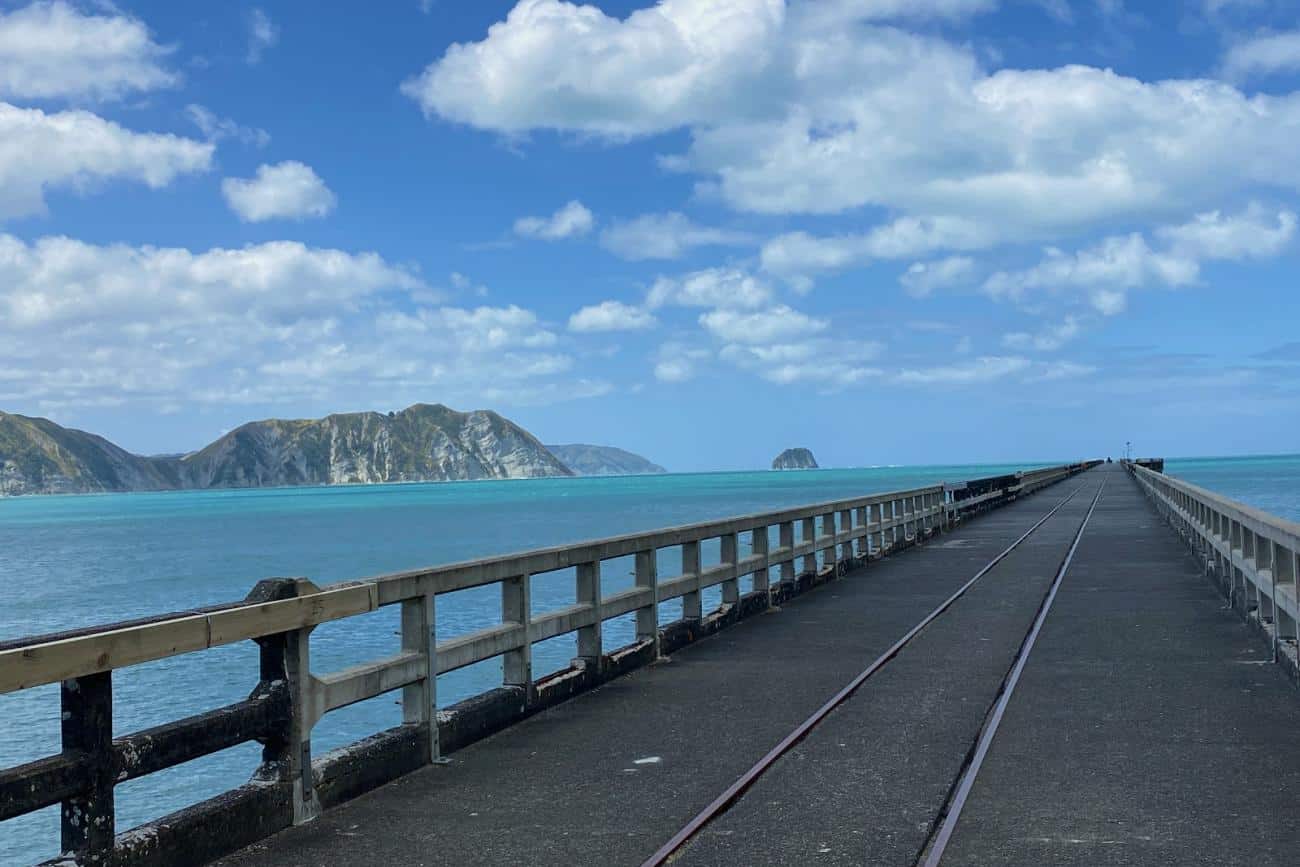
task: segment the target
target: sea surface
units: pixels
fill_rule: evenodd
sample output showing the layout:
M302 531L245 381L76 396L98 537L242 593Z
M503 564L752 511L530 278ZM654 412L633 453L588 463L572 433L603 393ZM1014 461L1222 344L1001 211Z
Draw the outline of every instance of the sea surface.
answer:
M1043 464L923 466L804 471L682 474L636 477L552 479L0 499L0 640L240 599L264 576L305 576L320 584L489 555L946 481L960 481ZM243 699L255 685L258 657L251 641L114 672L115 734L124 734ZM116 788L118 828L124 830L244 783L258 762L258 746L250 743ZM1167 472L1293 520L1300 520L1300 456L1170 459ZM59 748L59 697L57 684L0 697L0 768L55 754ZM397 649L397 605L368 615L318 627L312 638L312 668L319 674L389 655ZM317 725L312 738L315 756L401 722L396 693L330 713ZM57 807L0 824L0 865L29 863L57 854ZM492 586L439 597L437 630L440 641L499 622L500 593ZM439 677L440 707L500 684L500 662L487 662ZM533 577L533 610L538 613L573 603L573 573L567 570ZM573 636L562 636L534 647L534 675L564 668L575 653ZM606 594L632 585L630 558L603 564L602 583ZM607 650L633 640L630 614L604 627ZM659 574L677 574L681 559L665 551ZM660 622L681 616L678 602L664 604ZM718 560L717 543L701 552L706 566ZM706 608L720 601L715 587Z

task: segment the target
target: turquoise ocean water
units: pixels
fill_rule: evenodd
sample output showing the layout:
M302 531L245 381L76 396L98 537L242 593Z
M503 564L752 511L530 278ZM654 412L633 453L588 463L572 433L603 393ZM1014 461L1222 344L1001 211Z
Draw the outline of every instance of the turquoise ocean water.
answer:
M1002 473L1036 464L1016 464L651 476L0 499L0 640L242 598L264 576L305 576L320 583L855 495ZM127 733L243 699L255 684L257 651L247 642L115 672L115 733ZM118 829L123 830L245 782L258 760L257 745L246 745L117 787ZM1300 456L1169 460L1167 472L1294 520L1300 520ZM0 768L58 752L59 688L48 686L0 697ZM397 646L397 609L393 607L363 617L319 627L312 639L313 669L321 674L393 653ZM315 755L401 722L396 693L329 714L313 732ZM0 865L21 864L52 856L57 848L57 809L0 824ZM438 633L443 640L499 621L499 592L490 586L439 598ZM500 664L484 663L439 678L440 706L498 685ZM534 577L533 606L538 613L573 603L572 571ZM562 668L574 654L573 638L565 635L534 647L535 675ZM602 567L605 592L631 586L631 562L611 561ZM631 615L605 627L606 647L618 647L632 639ZM679 617L680 603L665 603L661 621ZM661 575L676 574L680 561L660 563ZM717 545L703 551L705 565L718 559ZM717 590L704 604L716 607Z

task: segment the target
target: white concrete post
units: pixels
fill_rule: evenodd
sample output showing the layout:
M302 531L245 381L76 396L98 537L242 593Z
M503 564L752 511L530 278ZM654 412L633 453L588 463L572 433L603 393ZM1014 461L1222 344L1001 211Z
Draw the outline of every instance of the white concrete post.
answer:
M656 550L651 549L635 552L635 583L638 588L649 588L652 592L652 602L648 605L636 609L637 641L652 640L656 641L656 657L658 653L658 628L657 623L658 601L657 563Z
M863 535L856 541L857 549L857 556L863 559L867 559L870 554L870 535ZM868 524L868 507L859 507L855 509L856 515L856 525L857 529L865 530Z
M769 551L769 538L768 529L766 525L751 531L751 546L754 554L764 556L763 565L752 573L753 590L765 592L769 591L769 570L767 564L766 557Z
M801 537L802 542L807 543L813 546L802 558L802 572L816 575L817 569L815 542L816 528L815 518L802 518Z
M599 667L603 652L602 640L600 560L577 564L575 572L576 590L576 603L592 605L594 621L590 626L581 627L577 632L577 654L590 666Z
M839 527L841 532L848 532L853 526L852 510L845 509L840 511L839 516ZM839 557L847 563L851 561L853 557L853 548L851 539L840 543L840 552Z
M738 554L738 541L736 532L720 536L720 556L722 564L730 564L729 577L721 582L722 602L728 605L737 604L739 600L739 583L737 570Z
M682 618L688 620L699 620L702 616L702 604L701 593L699 589L700 561L700 545L698 541L683 543L681 547L682 569L682 574L692 574L696 576L696 589L683 595L682 600Z
M437 718L436 720L435 595L426 595L401 601L401 645L403 652L420 654L424 658L427 675L422 679L402 688L403 723L419 725L427 734L427 752L421 757L424 762L431 762L439 757Z
M503 654L503 683L508 686L523 686L527 690L531 690L531 637L530 633L531 605L531 575L526 574L501 580L502 600L502 623L513 623L522 626L524 636L522 646Z
M779 533L778 546L783 549L792 550L794 545L794 522L782 522L779 526ZM788 560L781 563L780 570L781 581L792 581L795 576L795 567L794 558L791 553Z

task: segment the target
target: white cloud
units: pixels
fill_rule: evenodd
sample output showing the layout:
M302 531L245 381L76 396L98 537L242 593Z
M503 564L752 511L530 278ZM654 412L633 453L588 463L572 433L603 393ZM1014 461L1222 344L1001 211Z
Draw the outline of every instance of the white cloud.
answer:
M1294 30L1261 35L1236 43L1229 48L1223 60L1223 73L1234 81L1274 74L1300 71L1300 31Z
M1016 356L982 356L967 362L923 368L910 368L899 371L895 377L898 382L906 384L931 385L964 385L985 383L1002 379L1008 376L1026 371L1031 365L1028 359Z
M177 85L179 77L163 65L170 50L155 43L147 27L139 20L120 13L87 14L62 1L58 2L37 2L9 12L0 11L0 98L35 99L120 99L126 94Z
M183 312L187 316L265 312L277 316L350 306L385 289L413 290L425 287L423 281L406 270L390 265L374 253L350 254L339 250L310 248L298 242L279 241L232 249L218 248L196 254L184 248L135 247L124 245L96 246L66 237L46 237L30 244L9 235L0 235L0 307L5 321L22 327L93 322L105 325Z
M214 145L170 134L136 133L86 111L45 112L39 109L26 109L0 102L0 219L45 212L44 193L49 189L87 190L109 180L124 179L143 183L152 188L162 188L180 175L209 169Z
M982 249L994 245L998 241L997 228L960 218L940 217L902 217L861 234L819 237L800 231L777 236L764 245L761 252L762 267L767 271L785 277L806 289L813 274L842 270L876 260L906 258L945 249L962 250Z
M251 66L260 63L265 51L278 43L280 34L279 27L272 21L264 10L260 8L252 8L248 18L248 44L246 59Z
M548 217L529 216L518 219L514 225L514 232L521 237L549 241L560 240L585 235L591 231L595 223L592 212L576 200L572 200Z
M1072 254L1050 247L1041 263L1023 271L997 272L984 281L984 292L995 298L1023 299L1030 290L1073 290L1086 294L1094 308L1106 315L1115 315L1127 307L1127 291L1149 285L1162 285L1174 289L1198 282L1201 262L1211 260L1254 258L1278 254L1293 238L1297 227L1297 216L1288 210L1270 214L1258 205L1252 205L1238 215L1225 216L1219 212L1203 213L1184 225L1160 227L1155 234L1166 243L1157 250L1139 233L1106 238L1094 245Z
M565 129L614 136L645 134L710 120L710 113L727 111L734 102L746 103L749 72L767 66L786 14L782 0L667 0L618 20L593 6L552 0L521 0L501 23L493 24L483 42L452 44L441 58L401 88L430 115L508 133L537 128Z
M228 205L245 222L258 222L278 218L300 219L325 217L333 210L337 202L336 197L311 167L296 161L286 161L273 165L260 165L253 179L227 178L222 181L222 193Z
M1198 214L1187 224L1159 228L1156 234L1181 254L1198 259L1237 260L1245 258L1258 258L1277 255L1293 240L1297 227L1297 214L1285 209L1272 214L1256 202L1240 214L1225 216L1219 210Z
M270 142L270 135L266 130L243 126L231 119L218 116L204 106L197 104L186 105L185 114L199 129L202 135L210 142L232 139L246 145L264 147Z
M717 309L700 315L699 322L709 332L727 343L750 344L771 343L809 336L825 330L830 325L827 320L811 317L782 304L766 310L746 312L729 309Z
M656 379L662 382L673 383L688 381L696 376L701 363L711 357L711 352L696 346L673 341L660 346L656 354L656 360L653 371Z
M812 385L820 392L833 392L881 375L882 371L868 363L880 356L883 346L875 341L849 341L816 337L783 342L732 343L725 346L719 352L719 358L744 370L754 372L767 381L782 385L805 383Z
M515 305L466 308L436 305L430 289L418 275L372 254L308 247L291 241L195 252L185 249L90 244L58 236L31 242L0 234L0 370L23 370L20 381L0 375L0 401L83 406L103 401L152 407L235 403L273 406L289 401L358 408L436 399L479 405L551 402L604 393L611 387L604 380L572 375L573 358L556 348L560 339L533 312Z
M948 288L966 283L971 279L975 271L975 261L968 257L957 256L934 261L913 263L900 278L900 282L911 296L920 298L930 296L935 290Z
M1055 238L1125 219L1163 219L1169 212L1212 207L1264 188L1299 190L1300 168L1290 143L1300 139L1300 98L1246 95L1220 81L1180 79L1150 82L1079 64L1050 69L986 69L972 46L869 23L904 9L897 3L784 4L775 0L668 0L619 20L591 7L551 0L523 0L479 41L454 45L405 88L433 115L510 135L543 128L621 138L685 128L691 140L686 152L667 156L662 165L700 176L699 192L741 210L768 213L834 213L876 206L906 217L963 219L995 230L998 238ZM919 7L925 14L970 14L984 5L931 2ZM855 262L862 254L850 243L847 251L824 251L825 261Z
M635 261L649 259L677 259L697 246L740 245L751 243L754 239L747 233L697 225L679 211L660 214L646 214L629 221L616 223L601 234L601 245L624 259Z
M712 268L689 273L678 278L658 277L647 295L646 306L652 310L667 305L751 309L764 306L772 299L772 289L761 280L741 270L729 268Z
M643 330L653 327L656 323L655 317L644 309L612 300L608 300L595 305L585 306L570 316L568 323L569 330L577 332L602 332Z
M1060 324L1048 326L1036 333L1022 332L1014 332L1004 335L1002 342L1007 348L1022 351L1028 350L1045 351L1053 351L1059 349L1079 335L1082 326L1076 316L1067 316Z

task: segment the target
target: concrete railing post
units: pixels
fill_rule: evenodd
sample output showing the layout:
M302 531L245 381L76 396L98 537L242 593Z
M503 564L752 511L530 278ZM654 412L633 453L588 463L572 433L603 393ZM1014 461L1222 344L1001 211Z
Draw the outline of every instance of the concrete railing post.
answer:
M720 536L720 559L722 564L731 564L730 577L721 582L722 604L733 605L739 603L739 584L737 568L738 556L738 539L736 533L728 533Z
M847 540L840 543L839 559L843 561L847 564L851 563L854 556L852 540ZM839 527L841 532L847 532L852 529L853 523L852 510L845 509L840 511L839 516Z
M111 863L115 834L114 777L112 743L113 734L112 671L107 671L63 681L61 686L62 748L65 755L85 756L89 773L86 788L75 796L61 803L61 846L64 853L77 853L77 863Z
M817 571L817 562L815 544L815 518L803 518L801 529L801 539L803 543L813 546L802 558L802 572L815 575Z
M757 592L767 592L769 588L769 571L766 560L769 549L769 540L768 527L764 525L751 531L751 546L753 553L764 558L761 567L752 572L752 589Z
M889 549L892 539L890 532L884 526L889 519L890 511L890 505L886 502L879 503L874 507L876 511L876 522L878 530L876 534L877 540L877 547L882 555Z
M593 611L593 621L591 625L579 628L577 632L577 654L589 668L598 669L603 657L603 648L601 610L601 587L600 560L577 564L576 569L576 599L578 603L590 605Z
M779 523L778 536L778 547L787 550L792 550L794 545L794 524L790 521ZM791 553L788 559L782 562L780 566L780 578L781 582L793 581L795 577L795 558Z
M401 604L401 647L404 652L420 654L426 662L426 677L402 688L403 723L419 726L426 741L425 753L420 758L427 763L440 758L436 710L436 602L433 593L405 600Z
M635 552L635 583L637 587L651 590L651 603L636 609L636 636L638 641L651 640L655 642L655 656L659 656L658 639L658 607L657 552L653 549Z
M837 572L837 553L836 544L834 540L836 532L836 521L834 511L821 515L822 533L828 540L824 547L820 549L823 553L823 565L831 568L833 573Z
M522 686L529 701L532 697L531 646L530 624L531 616L531 575L524 574L504 579L501 583L503 623L520 625L523 629L522 645L505 653L503 657L503 684L507 686Z
M856 540L856 548L858 557L866 561L870 556L870 535L863 535ZM868 524L869 518L869 508L864 506L856 508L855 513L856 527L860 530L865 530Z
M702 597L698 585L700 573L700 545L698 541L683 543L681 547L682 569L682 574L692 574L696 576L696 589L685 593L682 597L682 619L697 621L702 618Z

